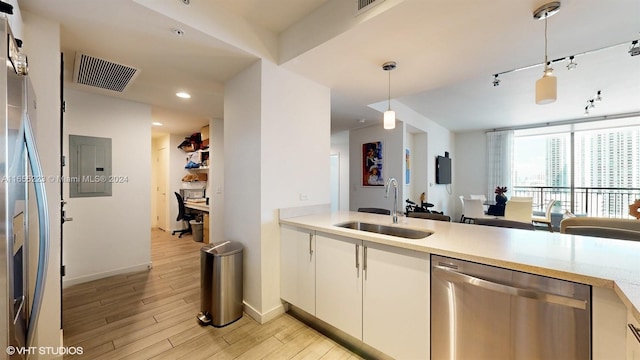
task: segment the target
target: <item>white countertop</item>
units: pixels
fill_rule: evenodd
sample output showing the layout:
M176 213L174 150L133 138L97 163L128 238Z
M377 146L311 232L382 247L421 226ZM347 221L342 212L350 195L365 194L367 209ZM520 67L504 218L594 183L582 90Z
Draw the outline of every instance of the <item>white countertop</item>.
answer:
M471 224L451 223L413 218L400 218L400 224L392 225L392 216L353 212L337 212L281 219L280 223L314 230L330 234L345 236L430 253L453 257L601 287L613 289L638 321L640 321L640 242L589 237L556 233L501 228ZM348 221L357 221L433 231L432 235L426 238L414 240L337 227L333 225Z

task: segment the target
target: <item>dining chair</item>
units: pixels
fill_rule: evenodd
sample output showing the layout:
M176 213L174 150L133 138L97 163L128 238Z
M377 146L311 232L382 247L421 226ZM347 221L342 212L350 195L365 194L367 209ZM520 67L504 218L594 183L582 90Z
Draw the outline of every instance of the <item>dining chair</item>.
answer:
M482 218L484 219L477 219L475 224L488 226L509 228L529 230L536 230L532 223L527 223L502 219Z
M426 219L450 222L451 220L450 216L439 214L430 213L424 212L409 212L408 217Z
M478 199L482 201L484 212L486 213L488 209L488 205L484 205L487 201L487 199L485 195L483 194L476 195L472 194L470 196L471 199Z
M513 196L508 199L510 201L533 201L533 197L527 197Z
M387 209L379 208L358 208L357 212L371 213L375 214L390 215L391 213L391 211Z
M465 196L461 195L459 197L462 207L462 212L461 217L459 222L461 222L461 224L464 220L464 197Z
M475 222L476 219L487 218L484 212L483 203L480 199L474 199L466 198L463 200L464 204L464 215L463 222L467 222L467 220L471 221L472 220ZM494 217L489 217L492 218Z
M549 232L553 232L553 228L551 222L551 213L553 206L559 201L557 200L550 200L547 205L544 216L539 216L533 215L532 218L532 222L537 223L542 223L547 225Z
M505 206L505 212L504 219L506 220L517 221L525 223L532 223L532 200L531 198L527 201L524 200L520 201L518 200L514 201L510 199Z

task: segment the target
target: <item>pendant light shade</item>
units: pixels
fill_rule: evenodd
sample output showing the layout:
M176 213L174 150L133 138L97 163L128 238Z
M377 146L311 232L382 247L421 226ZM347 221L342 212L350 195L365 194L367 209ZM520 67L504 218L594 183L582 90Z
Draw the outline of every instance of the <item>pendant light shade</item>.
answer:
M544 5L534 11L533 18L539 20L544 20L545 24L544 31L544 73L541 79L536 81L535 96L536 104L542 105L554 102L557 98L557 78L552 75L553 70L549 65L547 53L547 19L558 12L561 5L559 1L555 1Z
M392 110L388 110L384 112L383 126L385 130L388 130L396 128L395 127L396 118L395 111Z
M388 101L388 109L384 112L383 123L383 128L386 130L390 130L395 128L396 116L395 111L391 110L390 105L390 71L396 69L396 64L393 60L385 63L381 66L383 70L389 72L389 78Z
M545 75L541 78L536 81L536 104L542 105L551 103L557 100L557 78L552 75Z

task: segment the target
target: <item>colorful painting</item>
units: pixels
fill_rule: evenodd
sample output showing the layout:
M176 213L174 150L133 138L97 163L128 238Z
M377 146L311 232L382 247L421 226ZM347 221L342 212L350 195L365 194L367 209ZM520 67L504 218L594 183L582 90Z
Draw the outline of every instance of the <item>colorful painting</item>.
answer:
M362 186L384 186L383 167L383 143L380 141L376 142L366 143L362 145Z
M405 184L408 185L410 184L410 172L411 174L410 167L410 151L409 149L405 149Z

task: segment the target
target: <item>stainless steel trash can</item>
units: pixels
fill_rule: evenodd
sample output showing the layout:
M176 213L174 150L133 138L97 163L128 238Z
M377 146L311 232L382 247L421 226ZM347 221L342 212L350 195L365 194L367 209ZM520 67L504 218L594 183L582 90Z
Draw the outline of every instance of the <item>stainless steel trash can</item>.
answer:
M192 236L194 241L197 242L203 242L203 222L194 220L190 220L190 224L192 231Z
M223 327L241 318L243 311L243 266L242 257L243 247L241 243L232 241L222 241L201 247L201 312L196 316L202 325L210 324L217 327Z

